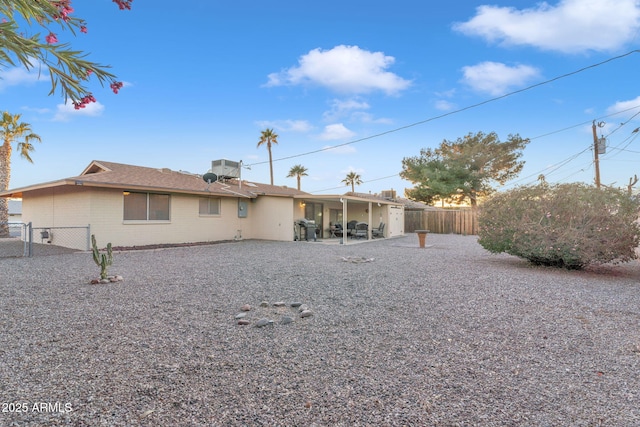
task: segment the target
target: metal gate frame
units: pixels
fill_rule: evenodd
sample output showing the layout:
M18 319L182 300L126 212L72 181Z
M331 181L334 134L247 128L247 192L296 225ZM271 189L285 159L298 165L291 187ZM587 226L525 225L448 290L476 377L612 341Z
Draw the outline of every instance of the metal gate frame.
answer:
M86 249L84 250L89 250L90 246L90 225L85 226L67 227L33 227L32 221L28 223L21 223L22 227L23 251L23 257L33 257L34 253L33 243L34 239L33 238L34 230L40 230L38 229L46 230L50 232L53 229L86 229Z

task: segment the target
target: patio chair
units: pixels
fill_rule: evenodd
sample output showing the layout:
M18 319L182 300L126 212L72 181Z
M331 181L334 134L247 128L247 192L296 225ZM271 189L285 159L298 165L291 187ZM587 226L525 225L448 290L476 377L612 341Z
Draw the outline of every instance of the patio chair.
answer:
M383 237L384 239L384 233L385 223L383 222L381 222L378 228L374 228L370 231L372 231L372 237Z
M355 236L355 234L356 224L359 222L356 220L352 220L347 223L347 236Z
M363 222L359 222L356 224L355 231L355 238L363 238L368 239L368 224Z

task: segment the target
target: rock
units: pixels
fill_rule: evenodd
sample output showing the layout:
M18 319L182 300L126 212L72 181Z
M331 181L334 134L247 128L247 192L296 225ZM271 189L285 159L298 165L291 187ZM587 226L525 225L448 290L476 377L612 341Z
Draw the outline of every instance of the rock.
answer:
M278 307L283 307L287 304L285 302L281 301L273 303L273 306Z
M257 321L259 322L256 323L256 327L263 327L268 325L273 324L273 320L267 319L268 318L263 318Z
M249 325L250 323L250 321L246 319L239 319L237 323L239 325Z
M301 312L300 315L301 318L311 317L313 314L314 313L310 310L305 310Z
M92 279L90 283L93 284L99 284L100 282L100 280L98 279Z
M248 304L246 304L241 307L241 311L250 311L252 307Z
M268 307L269 305L270 304L266 301L262 301L260 304L261 307Z
M109 279L100 279L99 283L104 284L110 283Z
M235 319L241 319L246 317L247 313L246 312L243 312L239 313L235 315Z
M291 307L296 308L301 306L303 304L300 302L292 302L290 305Z
M281 320L281 324L289 324L293 322L295 320L292 317L288 316L284 316Z
M371 262L375 260L375 258L358 257L354 256L350 256L348 257L342 257L342 260L345 262L358 263L362 263Z
M307 305L305 304L303 304L299 306L298 311L301 312L302 312L309 309Z

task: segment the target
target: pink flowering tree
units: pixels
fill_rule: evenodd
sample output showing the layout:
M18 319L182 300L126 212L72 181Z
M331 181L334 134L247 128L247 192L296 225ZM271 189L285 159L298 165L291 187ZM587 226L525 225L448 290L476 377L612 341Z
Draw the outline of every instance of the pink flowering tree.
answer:
M85 21L72 15L74 11L71 0L14 0L10 1L0 1L0 78L2 78L2 69L11 66L24 66L27 70L42 68L48 71L51 81L51 89L49 95L59 92L65 99L73 102L77 110L96 100L87 89L87 84L91 78L95 78L104 86L108 84L114 93L118 93L123 84L117 80L116 76L108 71L109 67L87 60L83 52L71 49L69 43L60 43L58 36L61 31L69 30L72 35L88 33L88 27ZM132 0L113 0L121 10L130 10ZM31 35L32 31L25 31L20 28L19 22L30 27L39 26L44 32Z

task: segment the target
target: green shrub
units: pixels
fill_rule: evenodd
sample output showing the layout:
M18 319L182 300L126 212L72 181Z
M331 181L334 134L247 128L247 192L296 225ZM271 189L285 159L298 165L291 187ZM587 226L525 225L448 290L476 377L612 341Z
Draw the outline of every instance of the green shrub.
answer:
M479 244L492 253L506 253L526 259L536 264L579 269L589 264L625 262L637 258L635 250L638 246L640 234L638 223L638 201L621 191L613 189L598 189L580 183L552 185L543 184L521 187L494 195L483 204L479 213Z

